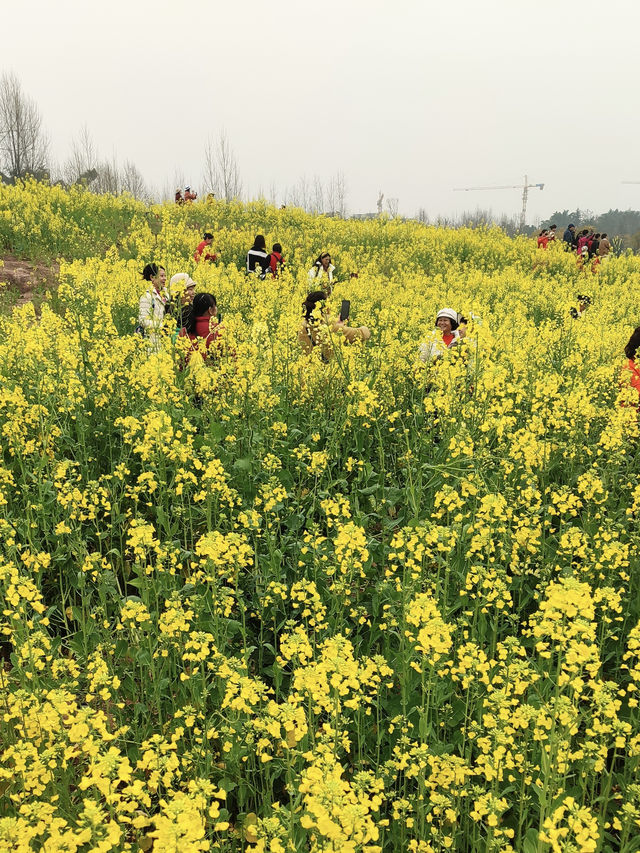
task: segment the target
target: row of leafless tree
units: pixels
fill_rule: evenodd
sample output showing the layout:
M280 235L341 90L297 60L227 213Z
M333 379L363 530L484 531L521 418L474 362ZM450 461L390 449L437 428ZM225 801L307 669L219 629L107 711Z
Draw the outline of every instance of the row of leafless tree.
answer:
M70 156L61 164L54 164L49 154L49 142L37 104L25 93L18 78L14 74L6 73L0 79L0 178L5 181L14 181L29 175L61 182L67 185L80 184L97 193L119 194L126 191L138 199L149 200L158 194L151 191L136 165L128 159L121 165L114 156L110 159L101 156L86 125L72 143ZM275 187L270 188L268 199L275 204L298 206L315 213L325 213L346 216L346 182L343 174L339 172L326 181L316 176L311 181L304 177L285 190L284 194L278 194ZM238 162L226 133L222 131L217 138L208 138L204 150L204 164L200 196L212 193L219 199L229 201L243 198L243 183ZM173 186L166 186L159 195L165 198L173 198ZM184 176L176 172L174 185L185 186ZM257 196L265 198L265 193L261 190Z
M83 129L78 139L73 142L70 156L62 165L56 166L52 163L49 151L49 139L44 129L41 115L37 105L23 90L19 80L14 74L6 73L0 79L0 178L8 183L30 175L39 178L47 178L69 184L82 183L95 192L118 194L126 190L137 198L148 198L149 194L142 176L133 162L127 161L121 166L115 159L107 160L100 157L87 128Z
M5 74L0 79L0 168L4 177L12 179L23 177L27 174L38 176L45 174L48 164L48 140L42 126L42 119L36 103L23 93L19 80L12 74Z

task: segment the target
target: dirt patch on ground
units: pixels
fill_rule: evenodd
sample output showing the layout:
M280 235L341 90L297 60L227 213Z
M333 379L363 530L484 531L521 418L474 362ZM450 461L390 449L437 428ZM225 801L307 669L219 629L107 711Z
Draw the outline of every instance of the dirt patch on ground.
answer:
M6 284L0 291L4 290L15 295L14 305L20 306L32 301L39 303L46 298L49 291L56 289L58 285L59 267L58 263L45 264L38 262L25 260L8 255L0 258L0 282Z

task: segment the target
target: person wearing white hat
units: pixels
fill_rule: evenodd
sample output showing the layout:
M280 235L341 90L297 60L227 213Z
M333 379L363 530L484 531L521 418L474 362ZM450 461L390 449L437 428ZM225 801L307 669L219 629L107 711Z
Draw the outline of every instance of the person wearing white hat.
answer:
M458 330L460 319L459 315L453 308L443 308L437 313L436 317L434 334L431 341L420 344L420 359L425 362L434 360L442 356L445 350L451 348L457 344L460 339L460 334ZM435 334L439 332L441 336Z
M172 301L176 308L176 325L179 332L185 326L191 313L193 300L195 293L196 283L188 274L183 272L172 276L169 283L170 287L169 290Z

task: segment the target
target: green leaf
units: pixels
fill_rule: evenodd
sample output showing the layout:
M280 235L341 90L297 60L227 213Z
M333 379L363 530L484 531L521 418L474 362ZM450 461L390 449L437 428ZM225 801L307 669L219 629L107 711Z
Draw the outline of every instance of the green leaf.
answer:
M538 853L538 839L539 841L538 829L530 828L527 832L523 841L523 848L522 846L523 853Z
M224 777L218 781L218 787L228 793L234 790L237 786L237 784L227 777Z

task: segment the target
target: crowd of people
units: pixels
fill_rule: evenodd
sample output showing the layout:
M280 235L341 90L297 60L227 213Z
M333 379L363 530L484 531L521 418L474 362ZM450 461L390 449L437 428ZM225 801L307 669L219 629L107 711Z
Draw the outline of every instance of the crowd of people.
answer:
M597 273L603 258L611 252L611 243L606 233L595 232L593 228L584 228L578 232L574 224L570 222L563 235L562 244L567 251L575 252L577 266L582 270ZM550 244L556 241L557 226L553 224L547 228L542 228L537 237L537 246L541 249L547 249Z
M597 233L591 228L584 228L578 232L574 224L570 223L564 232L562 240L564 247L567 251L575 251L578 256L586 256L590 259L594 257L604 257L611 252L611 243L606 233ZM546 228L542 228L537 237L537 247L545 249L556 240L557 224L553 224Z
M220 343L223 331L220 324L216 297L210 293L196 293L197 283L185 272L174 274L167 285L166 269L155 263L147 263L141 274L148 287L140 299L137 331L149 340L149 350L158 350L160 342L160 331L167 326L167 315L175 318L174 339L187 338L191 344L185 349L185 363L189 362L192 352L200 351L206 359L213 346ZM309 285L314 287L302 302L302 317L298 335L298 342L303 353L310 354L317 350L322 361L327 362L335 355L335 341L341 338L347 344L369 341L372 332L364 325L356 326L349 323L350 302L344 301L339 318L331 314L328 301L336 278L336 270L330 252L324 251L319 254L308 272ZM444 306L436 315L433 331L428 340L420 343L418 355L422 362L433 363L467 339L468 320L453 308ZM268 274L276 278L285 267L282 246L277 242L273 244L271 252L267 252L265 236L258 234L246 256L246 274L264 279ZM599 252L609 253L610 245L606 235L584 229L574 238L575 226L569 225L563 239L569 249L574 247L579 256L600 257ZM640 393L640 368L636 366L636 355L640 345L640 326L634 331L625 349L627 360L625 368L631 375L630 384ZM213 235L206 231L194 254L196 263L214 263L220 256L211 250ZM577 305L569 309L571 318L581 320L593 302L591 295L581 293L576 296ZM555 225L540 237L555 239Z
M609 239L607 233L597 233L591 228L584 228L578 233L574 224L569 224L563 235L563 242L567 250L574 251L580 256L586 255L588 258L599 257L604 257L610 253L611 249L611 244Z
M197 284L186 272L177 273L167 282L166 269L155 263L149 263L143 269L142 276L148 287L140 299L137 331L148 339L150 351L157 351L160 345L160 333L167 325L167 316L175 320L173 339L188 338L192 345L185 350L185 363L189 362L192 352L200 351L206 359L214 344L220 343L223 330L219 321L217 301L212 293L196 293ZM335 355L335 341L342 338L346 344L368 341L371 337L371 330L365 325L355 326L349 324L350 303L344 300L339 318L329 312L328 300L331 295L335 269L328 252L322 252L308 272L309 282L320 282L324 287L310 291L302 304L302 319L298 334L298 342L303 353L310 355L317 347L322 361L327 362ZM420 345L419 356L423 362L433 362L462 341L467 334L467 319L451 308L443 308L437 313L433 332L429 340ZM247 260L247 270L259 275L259 270L272 269L276 275L281 254L281 246L267 255L259 234L249 252L256 261L251 271ZM275 259L275 265L260 263L262 256ZM197 249L201 255L206 246Z
M197 192L192 191L190 186L186 186L183 193L182 189L178 187L175 192L175 204L182 204L194 202L197 198Z

